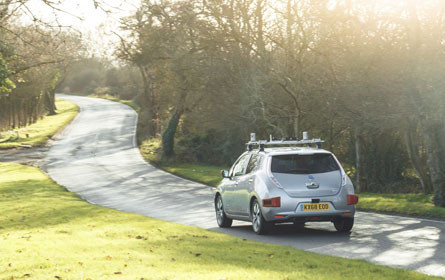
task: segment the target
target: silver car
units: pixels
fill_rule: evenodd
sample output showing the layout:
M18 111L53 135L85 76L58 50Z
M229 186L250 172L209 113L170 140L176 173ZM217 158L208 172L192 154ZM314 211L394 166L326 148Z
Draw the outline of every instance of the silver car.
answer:
M293 223L298 227L304 226L305 222L316 222L327 221L332 222L338 231L349 232L352 228L354 223L355 205L358 201L358 196L354 194L354 186L335 156L330 152L320 148L321 139L295 141L297 140L274 140L269 141L252 141L248 143L248 150L240 156L229 170L222 170L223 179L216 190L214 199L217 223L221 227L230 227L233 220L251 221L254 233L264 234L276 223ZM280 143L288 147L278 147ZM316 148L310 145L316 143ZM298 147L303 143L305 147ZM257 149L252 148L256 145Z

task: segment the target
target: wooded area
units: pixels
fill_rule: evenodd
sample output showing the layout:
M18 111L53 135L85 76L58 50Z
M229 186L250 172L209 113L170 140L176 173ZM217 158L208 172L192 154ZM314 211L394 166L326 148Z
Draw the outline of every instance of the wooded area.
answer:
M403 0L399 1L337 0L314 1L306 0L217 0L155 1L143 0L135 13L121 21L121 30L116 33L120 41L115 58L102 59L87 57L72 65L59 90L72 93L112 94L124 99L133 99L140 105L139 138L162 137L164 159L201 162L212 164L230 164L243 151L250 132L256 132L259 138L301 136L301 131L309 131L311 137L320 137L326 140L325 148L335 153L348 169L359 191L382 192L433 192L435 205L445 206L445 97L443 77L445 73L445 2L438 0ZM15 107L5 104L5 98L20 97L20 89L28 99L37 91L27 91L12 71L15 58L2 48L0 114ZM27 44L10 43L16 53ZM47 81L52 81L56 72L45 70ZM41 83L50 86L33 70ZM60 41L60 33L53 37ZM31 81L31 73L25 80ZM47 87L39 92L49 91Z
M4 0L0 2L0 131L24 126L33 123L44 115L56 113L55 102L55 88L62 81L68 66L82 52L82 45L78 35L69 33L60 26L54 26L41 20L33 14L27 5L29 1ZM28 16L32 17L30 23L24 23L19 20L23 10L28 10ZM44 4L52 6L52 1L42 0Z

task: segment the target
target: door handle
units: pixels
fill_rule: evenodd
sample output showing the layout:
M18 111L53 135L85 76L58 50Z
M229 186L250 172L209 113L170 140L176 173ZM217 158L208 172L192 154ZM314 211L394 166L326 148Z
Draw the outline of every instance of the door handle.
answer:
M250 183L251 183L255 180L252 178L247 181Z
M238 185L240 183L237 181L235 181L235 185Z

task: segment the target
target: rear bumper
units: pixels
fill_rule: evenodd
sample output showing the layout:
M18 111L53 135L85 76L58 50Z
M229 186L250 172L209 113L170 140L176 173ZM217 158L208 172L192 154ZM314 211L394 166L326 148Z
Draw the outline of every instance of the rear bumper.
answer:
M275 222L302 221L331 221L343 217L354 217L355 213L355 205L349 205L348 202L347 196L354 193L353 186L348 184L341 188L337 194L328 196L317 196L317 192L314 190L314 196L308 197L291 197L283 190L279 188L268 188L269 192L261 197L281 197L281 203L280 207L262 207L262 213L266 221ZM329 208L319 208L327 210L318 210L308 209L302 206L306 204L329 204Z
M355 214L355 211L351 211L347 212L343 211L331 211L328 213L317 213L315 212L300 214L284 212L270 213L268 215L264 215L265 219L270 222L280 223L291 222L302 222L300 223L309 222L314 222L333 221L340 218L353 218Z
M338 218L343 217L354 217L355 213L355 205L349 205L342 203L338 203L336 204L331 201L325 200L318 203L326 203L330 205L329 210L311 211L304 211L302 205L305 204L313 204L309 201L296 201L294 200L292 204L295 206L289 206L290 203L286 203L280 207L262 207L262 213L266 221L277 222L302 221L300 222L313 221L331 221Z

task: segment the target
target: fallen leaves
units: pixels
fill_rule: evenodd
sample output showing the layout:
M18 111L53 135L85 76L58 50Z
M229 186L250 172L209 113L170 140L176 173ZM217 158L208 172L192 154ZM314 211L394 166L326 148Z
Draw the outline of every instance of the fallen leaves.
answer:
M193 237L198 238L203 238L207 239L209 237L206 235L193 235Z

